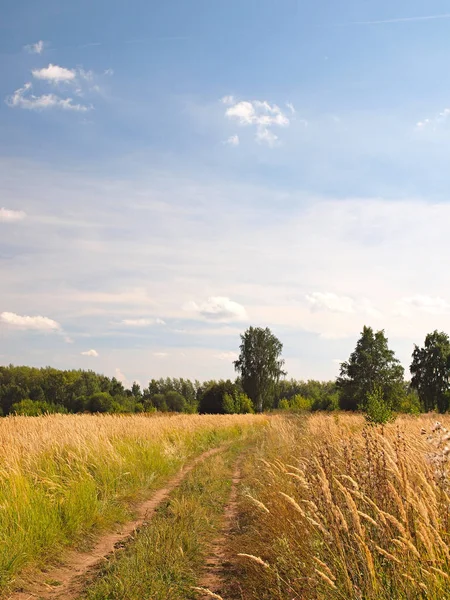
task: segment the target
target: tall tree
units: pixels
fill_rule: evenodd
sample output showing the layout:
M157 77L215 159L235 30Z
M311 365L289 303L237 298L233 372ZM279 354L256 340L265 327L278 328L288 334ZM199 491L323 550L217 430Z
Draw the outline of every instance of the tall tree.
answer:
M435 331L427 335L425 339L424 348L419 348L416 344L412 356L412 362L410 366L410 371L412 375L411 386L417 390L425 411L430 411L436 408L441 412L448 411L449 401L448 396L450 368L450 342L449 337L446 333Z
M240 354L238 359L234 363L235 368L240 374L242 387L244 391L252 401L257 411L261 413L264 407L269 406L273 399L275 387L281 376L286 374L283 370L284 361L281 357L283 346L277 337L268 328L250 327L241 337Z
M403 377L404 370L394 353L388 346L388 341L383 330L376 332L370 327L364 326L363 330L355 348L348 361L342 363L340 369L340 375L337 379L336 383L340 393L340 406L345 410L355 410L359 408L365 409L368 395L380 390L385 402L390 408L394 408L399 399L404 393Z

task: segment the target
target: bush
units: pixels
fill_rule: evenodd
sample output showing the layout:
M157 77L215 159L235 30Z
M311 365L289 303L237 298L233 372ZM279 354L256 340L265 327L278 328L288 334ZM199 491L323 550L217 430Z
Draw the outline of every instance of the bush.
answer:
M238 391L238 390L235 384L229 380L225 381L221 381L218 383L211 383L203 393L200 399L199 412L205 414L225 414L225 408L224 403L226 394L230 396L234 399ZM233 408L228 400L228 405L227 409L235 411L236 409L233 401Z
M25 399L21 401L13 404L11 408L11 413L18 415L27 416L37 416L45 414L50 414L59 412L62 413L66 413L65 407L53 405L44 401L36 401L29 399Z
M244 393L239 393L235 395L235 402L236 412L242 414L251 413L255 412L253 404L250 398Z
M402 413L419 415L422 411L422 406L418 395L416 391L412 390L402 398L399 402L397 407L397 411Z
M290 404L288 399L284 398L279 401L278 408L282 410L290 410Z
M113 408L114 408L113 399L109 393L105 392L99 392L92 394L89 398L87 407L90 412L95 413L101 413L112 412Z
M291 410L300 411L310 411L313 403L311 399L305 397L300 394L296 394L291 398L290 402L290 406Z
M383 392L381 388L375 388L373 391L368 393L366 397L365 410L365 418L368 423L373 425L380 424L385 424L394 420L395 416L384 398Z
M237 412L234 398L231 394L227 393L225 393L223 397L223 409L225 414L234 414Z

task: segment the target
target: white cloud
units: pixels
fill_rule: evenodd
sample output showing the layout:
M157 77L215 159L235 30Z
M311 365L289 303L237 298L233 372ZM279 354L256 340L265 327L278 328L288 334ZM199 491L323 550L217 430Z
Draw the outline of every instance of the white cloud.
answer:
M59 331L61 328L60 324L50 318L41 316L34 316L20 315L10 312L2 312L0 315L0 323L16 328L26 330L49 331Z
M231 105L234 104L235 100L233 96L231 95L227 95L222 98L221 97L221 102L227 105Z
M224 322L231 321L239 321L246 320L247 316L245 308L240 304L231 300L227 297L210 297L204 302L198 305L196 302L192 301L184 305L183 309L209 320L220 321Z
M21 108L31 110L45 110L55 108L63 110L79 112L85 112L91 109L92 107L80 104L74 104L72 98L66 98L64 99L52 93L36 96L30 93L32 87L32 83L26 83L23 88L16 90L12 96L8 97L6 101L7 105L13 108Z
M114 374L115 378L124 385L125 389L130 387L130 383L128 379L121 369L117 367Z
M82 355L90 357L98 357L99 355L99 354L95 349L91 349L86 351L81 352L81 356Z
M292 114L295 114L296 112L295 108L293 104L289 102L286 103L287 108L291 111Z
M76 71L71 69L64 68L50 63L46 68L36 69L32 70L32 75L37 79L43 80L54 83L66 82L70 82L75 80L76 76Z
M170 355L166 352L155 352L154 351L153 356L159 358L164 358Z
M158 318L155 319L151 318L138 318L136 319L124 319L119 323L126 326L135 327L145 327L150 326L156 324L161 325L165 325L165 323L162 319Z
M227 352L223 352L216 354L213 355L215 359L226 361L233 361L237 360L238 356L239 355L235 352L231 351Z
M400 316L409 317L413 315L414 310L419 311L433 315L442 315L450 313L450 303L444 299L439 297L432 297L424 295L414 295L416 296L407 297L400 300L398 304L398 309L396 313Z
M238 146L240 142L239 137L238 135L231 135L225 142L225 144L233 146Z
M433 129L434 130L442 126L448 122L450 115L450 108L445 108L445 109L432 118L426 118L416 123L416 128L419 130Z
M313 311L318 311L325 310L333 312L337 312L350 314L355 312L355 303L353 299L346 296L339 296L333 293L314 292L305 296L310 304Z
M104 70L103 74L107 76L111 76L114 75L114 70L111 68L107 68L109 69Z
M271 146L275 145L276 141L278 140L278 136L271 131L266 127L259 127L257 131L256 138L256 140L260 143L266 142L269 146Z
M43 40L39 40L39 41L33 44L27 45L24 48L26 51L32 54L42 54L46 44Z
M22 220L26 217L26 213L23 211L18 211L4 208L0 208L0 222L16 222Z
M65 336L64 338L64 342L68 344L70 344L74 343L73 339L69 336Z
M260 100L234 102L234 98L226 96L227 100L226 104L229 105L225 112L225 116L230 119L235 120L242 126L256 126L256 140L259 142L264 142L271 146L276 142L277 136L269 129L274 126L283 127L290 125L290 120L277 104L270 105L267 101L258 101Z

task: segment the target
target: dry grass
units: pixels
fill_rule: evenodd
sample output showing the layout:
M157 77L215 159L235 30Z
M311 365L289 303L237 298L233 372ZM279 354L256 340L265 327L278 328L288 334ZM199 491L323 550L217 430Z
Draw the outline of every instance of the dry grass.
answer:
M129 518L130 501L162 484L165 477L175 472L186 460L224 441L239 438L243 432L266 422L264 417L249 415L215 416L184 415L159 417L129 416L52 415L43 417L8 417L0 420L0 592L7 587L18 573L27 565L43 565L58 554L64 545L89 541L89 536L117 521Z
M266 440L254 462L249 465L251 483L244 498L244 513L240 521L246 533L237 540L241 561L243 589L241 597L247 599L341 599L388 600L425 599L442 600L450 597L450 514L448 459L450 450L446 445L450 435L440 426L430 435L435 420L431 417L411 418L404 417L383 429L366 426L361 416L339 414L334 416L314 415L304 420L272 419ZM441 424L450 428L450 417L444 417Z

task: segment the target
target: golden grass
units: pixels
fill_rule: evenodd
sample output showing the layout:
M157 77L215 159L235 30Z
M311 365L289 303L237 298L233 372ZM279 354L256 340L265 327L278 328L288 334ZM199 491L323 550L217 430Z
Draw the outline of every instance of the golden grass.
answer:
M450 489L447 441L450 437L444 427L450 428L450 417L442 417L442 426L430 435L436 417L402 417L393 424L380 428L366 426L363 418L355 415L314 415L304 419L284 419L280 417L271 420L265 442L249 467L251 484L243 498L245 535L237 541L243 569L244 595L246 599L344 599L385 600L428 599L439 600L450 598Z
M0 420L0 591L8 586L17 574L27 565L43 565L49 560L57 556L63 546L89 540L89 536L119 520L128 519L130 501L162 484L165 477L173 473L188 459L221 442L238 438L246 431L267 422L264 417L253 415L202 416L198 415L156 416L51 415L43 417L8 417Z

